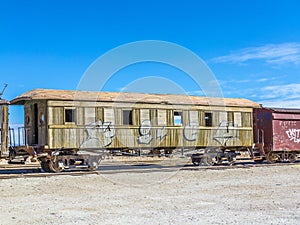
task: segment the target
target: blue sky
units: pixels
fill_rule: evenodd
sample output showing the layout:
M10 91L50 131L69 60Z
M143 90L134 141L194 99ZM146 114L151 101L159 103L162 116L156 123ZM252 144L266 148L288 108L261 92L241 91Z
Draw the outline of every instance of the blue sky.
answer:
M55 1L9 0L0 2L0 86L7 82L9 85L3 97L7 99L11 99L26 91L37 88L66 89L76 89L81 78L89 66L100 56L112 49L130 42L145 40L161 40L175 43L189 49L203 59L212 70L221 87L224 97L238 97L251 99L267 106L288 107L300 107L300 5L299 1L254 0L226 1L209 0L205 1L159 1L155 0L151 1L90 1ZM181 71L170 66L157 63L143 63L127 67L115 74L106 84L103 91L120 91L133 82L151 76L159 76L171 81L176 85L164 89L156 83L149 83L147 92L177 93L181 90L194 95L201 94L201 90ZM142 89L132 85L130 91L142 91ZM19 122L19 118L13 118L12 122Z

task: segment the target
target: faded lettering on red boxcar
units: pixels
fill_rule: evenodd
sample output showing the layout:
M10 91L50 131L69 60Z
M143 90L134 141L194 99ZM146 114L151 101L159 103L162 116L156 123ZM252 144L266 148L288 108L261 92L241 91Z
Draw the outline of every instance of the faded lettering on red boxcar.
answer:
M274 120L273 123L273 130L274 134L273 145L274 151L283 150L291 150L300 149L300 121L294 121Z

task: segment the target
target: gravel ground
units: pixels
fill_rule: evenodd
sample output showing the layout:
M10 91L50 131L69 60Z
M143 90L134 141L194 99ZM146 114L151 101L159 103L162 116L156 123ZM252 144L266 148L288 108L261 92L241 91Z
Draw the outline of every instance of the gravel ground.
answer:
M292 165L264 167L239 168L220 170L183 170L171 171L148 170L137 172L107 173L103 172L99 175L69 176L59 176L49 177L8 179L0 180L0 199L1 203L0 224L300 224L300 181L299 177L300 165Z

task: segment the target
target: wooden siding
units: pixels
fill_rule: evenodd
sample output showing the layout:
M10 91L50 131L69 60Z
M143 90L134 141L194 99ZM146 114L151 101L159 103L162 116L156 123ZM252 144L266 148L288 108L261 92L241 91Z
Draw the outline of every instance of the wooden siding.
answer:
M188 110L189 119L188 117L188 122L190 123L199 125L200 124L199 115L199 111L193 110L189 111Z
M147 148L188 147L194 147L219 146L220 144L213 139L218 131L220 123L228 119L228 112L210 110L213 116L213 127L204 127L204 113L208 111L198 110L181 110L183 123L181 126L173 126L174 114L175 109L152 109L144 108L138 109L126 108L90 107L75 107L77 111L77 124L63 124L64 107L56 107L52 106L48 108L49 114L49 148L57 148L61 147L70 148L110 148L114 149L125 148ZM227 146L252 146L252 131L251 124L249 120L252 114L249 112L238 112L239 107L230 113L234 123L239 125L236 129L237 136L227 142ZM132 110L133 125L122 125L122 110ZM248 121L242 123L243 118Z
M48 109L48 113L49 117L48 122L49 125L55 124L56 125L63 125L64 123L64 117L63 119L64 112L64 108L62 107L49 107ZM29 113L31 112L27 112L27 114ZM79 124L81 124L80 121Z
M252 127L253 125L253 114L249 112L243 112L242 115L242 127Z
M228 117L227 116L228 112L218 112L219 116L219 120L216 121L216 123L221 123L223 121L228 121Z
M150 110L148 109L140 109L140 120L139 124L142 124L143 121L147 121L150 120Z
M104 120L102 121L110 122L114 124L116 123L117 124L119 123L115 121L118 121L115 118L115 113L114 109L110 108L104 108ZM118 120L121 121L121 119ZM119 115L121 115L120 113Z
M0 139L1 143L0 148L0 157L7 156L8 154L8 133L9 129L8 124L8 105L6 104L2 105L0 105Z
M96 116L96 109L94 108L84 108L84 124L86 125L95 123L96 121L95 122ZM80 114L77 116L80 117Z
M115 127L115 136L108 138L101 128L89 128L93 131L97 138L88 139L86 132L86 128L54 128L50 129L50 137L56 137L51 139L50 147L55 149L60 147L71 148L99 148L97 149L109 148L113 149L126 148L132 149L137 148L160 148L193 147L220 146L220 144L213 139L216 129L199 128L195 140L190 139L186 140L186 135L193 137L191 130L189 134L183 134L183 129L179 128L166 127L164 133L165 131L166 136L161 136L162 133L161 128L156 127L152 127L149 133L149 141L142 143L138 142L140 135L139 128L135 127ZM252 129L248 130L237 130L238 134L238 137L234 138L227 142L227 146L252 146Z
M47 137L48 133L47 126L48 115L49 111L47 109L46 105L46 101L31 101L33 102L29 102L24 105L24 118L25 122L24 126L26 131L26 140L27 144L32 145L36 145L43 146L47 144ZM52 117L51 117L53 119L57 119Z
M235 124L239 127L243 126L242 125L242 113L240 112L234 112L233 114L234 114L233 118L235 119L233 121L234 123Z
M170 123L167 119L167 110L157 110L157 125L160 126L165 126L170 125Z

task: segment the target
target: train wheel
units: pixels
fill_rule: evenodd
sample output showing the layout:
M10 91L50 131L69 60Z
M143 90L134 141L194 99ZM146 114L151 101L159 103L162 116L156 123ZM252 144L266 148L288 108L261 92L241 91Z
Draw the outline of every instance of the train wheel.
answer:
M227 155L228 165L230 165L230 166L234 164L236 160L235 155L232 153L228 153Z
M173 151L172 149L165 149L164 152L165 156L172 156L170 155L174 152Z
M9 152L9 158L8 163L12 163L13 159L15 158L16 152L12 149L10 149Z
M290 153L288 156L288 160L290 163L294 163L296 161L297 157L298 156L294 153Z
M201 163L200 161L201 165L205 166L209 166L213 165L212 159L210 155L208 154L204 154L202 158L201 159Z
M53 172L58 173L63 171L64 170L63 163L61 161L57 160L55 158L48 161L49 162L48 165L51 172Z
M262 163L264 160L264 158L255 158L252 160L256 163Z
M274 163L280 160L280 156L272 151L270 151L267 155L266 157L268 162L270 163Z
M45 161L41 161L40 163L42 168L45 172L51 172L50 168L49 167L49 162Z
M192 158L192 162L195 166L199 166L200 164L200 159L196 158Z
M99 164L97 162L93 162L90 166L89 164L88 170L90 171L94 171L98 169Z
M234 158L232 159L229 161L228 160L228 165L231 166L236 162L236 159Z

